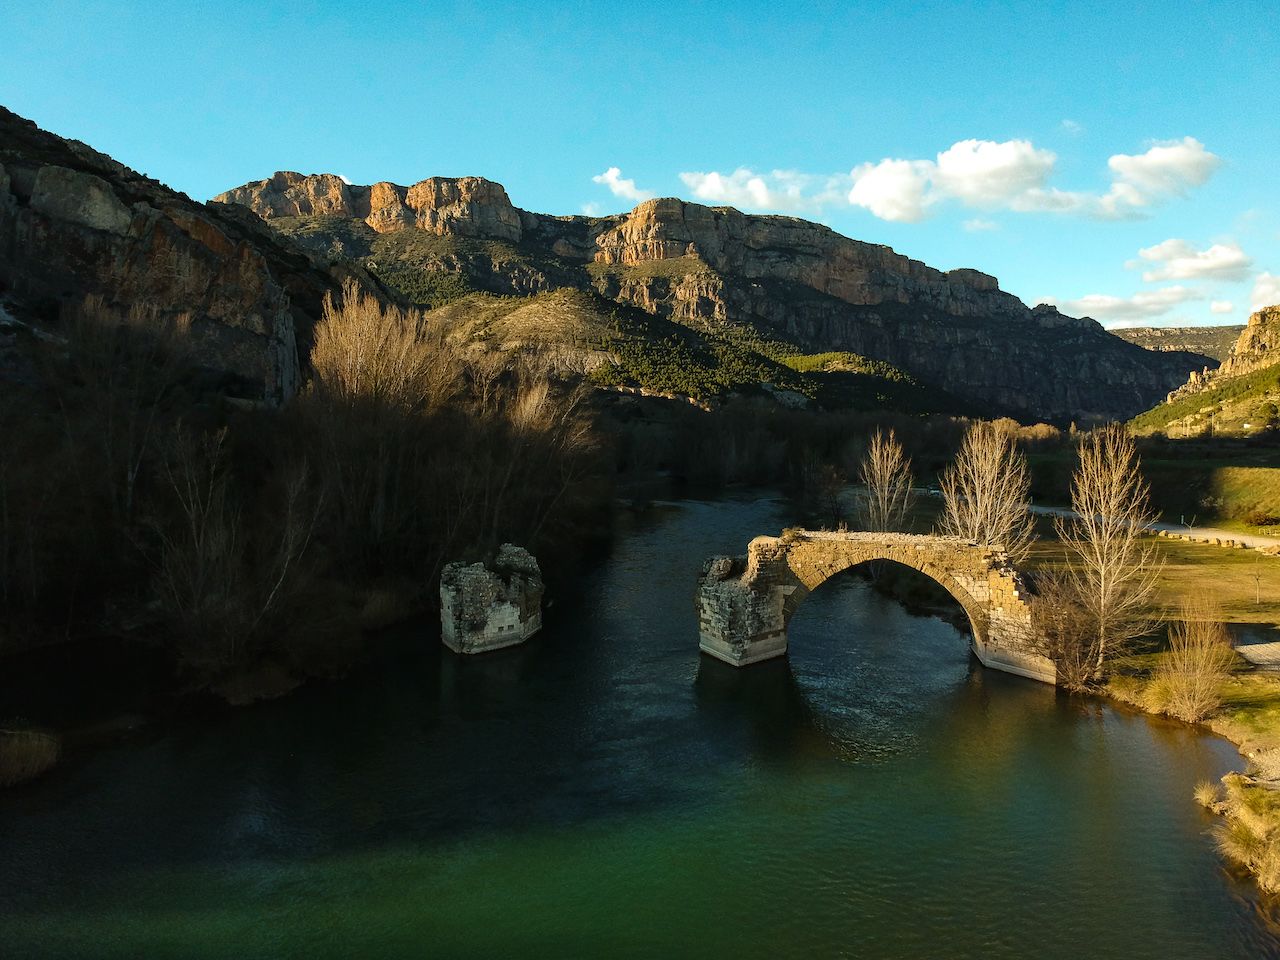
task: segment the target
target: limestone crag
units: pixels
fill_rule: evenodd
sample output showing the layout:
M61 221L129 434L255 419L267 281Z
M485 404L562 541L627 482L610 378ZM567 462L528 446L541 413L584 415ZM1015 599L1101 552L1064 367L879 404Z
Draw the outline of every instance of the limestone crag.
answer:
M315 216L336 216L362 220L378 233L414 228L437 234L500 239L518 243L522 237L522 215L512 205L502 185L477 177L447 178L431 177L407 187L383 181L369 186L351 185L333 174L305 175L281 170L271 178L230 190L214 198L216 202L241 204L268 218Z
M1229 356L1222 365L1221 376L1228 377L1245 373L1280 362L1280 304L1261 308L1252 314Z
M1137 327L1112 330L1113 334L1129 342L1157 351L1176 351L1198 353L1220 362L1226 359L1244 329L1244 324L1198 327Z
M945 273L894 252L890 247L848 239L823 226L797 218L747 215L732 208L710 207L674 199L647 200L622 218L594 233L594 262L632 266L649 261L696 255L717 273L747 281L775 281L798 284L850 304L911 303L964 317L1025 310L1019 300L999 290L996 279L975 270L962 269Z
M475 249L423 251L408 241L378 255L376 266L463 275L474 288L504 294L536 293L567 286L594 290L611 299L688 325L745 325L808 352L849 351L886 362L991 411L1060 421L1128 416L1147 408L1212 360L1194 353L1149 351L1108 334L1094 320L1068 317L1047 304L1031 309L1000 288L995 278L970 268L941 271L882 246L846 238L821 225L790 217L755 215L668 198L645 201L627 213L604 217L550 216L517 210L499 185L476 178L431 178L409 187L386 183L366 187L349 185L331 175L282 174L226 192L216 199L245 205L318 251L370 260L371 238L408 230L509 245L506 257Z
M1166 396L1166 402L1170 403L1214 387L1222 381L1247 374L1280 363L1280 305L1272 305L1252 313L1230 353L1218 367L1191 371L1186 382Z
M344 264L319 269L300 249L237 207L199 204L81 144L43 131L30 122L0 107L0 293L18 315L38 324L54 322L62 309L94 293L116 307L149 304L165 322L181 314L190 314L193 353L198 364L220 375L230 393L278 403L294 393L300 381L299 346L307 342L323 296L353 272L369 282L362 269Z

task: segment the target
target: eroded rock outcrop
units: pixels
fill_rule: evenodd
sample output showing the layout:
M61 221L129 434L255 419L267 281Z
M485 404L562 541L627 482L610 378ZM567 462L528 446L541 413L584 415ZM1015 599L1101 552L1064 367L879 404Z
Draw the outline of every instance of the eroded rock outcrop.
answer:
M1209 389L1228 379L1241 376L1280 363L1280 305L1271 305L1252 313L1230 353L1216 369L1208 367L1190 372L1186 382L1167 395L1166 402L1170 403Z
M1235 376L1280 362L1280 304L1265 307L1251 314L1230 355L1224 361L1220 372L1223 377Z
M443 570L440 586L442 640L452 651L469 654L498 649L523 642L539 630L542 624L543 581L537 562L527 550L510 544L502 544L491 563L450 563Z
M61 310L93 293L123 311L138 303L154 309L157 322L167 323L181 314L189 314L192 354L199 365L217 374L226 391L236 395L278 404L296 391L300 381L300 347L304 351L325 294L353 272L371 284L360 268L343 264L319 267L300 249L239 207L201 204L127 168L79 142L63 139L0 107L0 293L23 318L39 324L55 322Z
M369 186L352 185L331 174L308 175L281 170L271 178L227 191L214 198L216 202L242 204L266 218L326 215L362 220L379 233L411 228L425 230L435 234L500 239L519 243L522 236L522 219L501 185L478 177L445 178L431 177L407 187L383 181Z

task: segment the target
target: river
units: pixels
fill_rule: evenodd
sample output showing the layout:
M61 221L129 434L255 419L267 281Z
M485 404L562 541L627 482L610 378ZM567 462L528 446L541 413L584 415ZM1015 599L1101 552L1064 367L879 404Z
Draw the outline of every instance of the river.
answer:
M426 639L339 683L314 685L280 700L172 726L73 759L44 780L0 797L0 957L26 957L697 958L1251 958L1280 957L1275 932L1249 883L1225 869L1208 834L1214 821L1191 800L1194 784L1241 765L1229 742L976 666L963 633L940 619L913 615L849 573L811 595L792 621L790 658L737 670L698 655L694 579L706 555L741 551L754 534L776 532L792 520L784 501L743 499L658 505L625 521L614 546L573 597L560 597L542 634L520 648L463 660Z

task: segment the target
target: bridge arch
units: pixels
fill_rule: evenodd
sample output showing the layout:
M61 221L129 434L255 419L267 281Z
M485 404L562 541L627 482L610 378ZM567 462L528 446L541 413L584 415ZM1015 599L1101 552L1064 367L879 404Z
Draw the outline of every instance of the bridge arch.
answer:
M919 571L941 585L964 609L973 629L972 649L985 666L1048 682L1056 682L1056 665L1036 650L1030 612L1021 576L1003 552L957 538L902 534L820 532L789 529L780 537L756 537L743 557L714 557L706 563L697 588L701 650L738 667L786 654L786 629L791 617L807 595L835 574L869 561L888 560Z
M929 563L912 564L887 556L877 556L864 559L853 559L836 569L823 569L819 576L806 578L797 574L798 586L783 598L783 626L789 626L793 615L797 612L809 595L829 580L845 572L871 563L886 562L914 571L927 578L940 587L954 600L963 611L970 625L973 636L984 643L986 632L986 610L946 570Z

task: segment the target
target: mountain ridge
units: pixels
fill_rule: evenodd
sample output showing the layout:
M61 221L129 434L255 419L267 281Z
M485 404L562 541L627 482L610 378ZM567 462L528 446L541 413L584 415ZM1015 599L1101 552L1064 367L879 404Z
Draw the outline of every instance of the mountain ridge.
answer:
M883 245L866 243L795 217L758 215L671 198L645 200L628 212L601 217L542 215L516 208L501 185L479 177L431 177L408 186L384 182L366 186L347 183L335 175L285 172L218 194L214 202L243 204L326 262L352 258L402 292L425 284L428 307L438 278L449 276L471 289L506 295L528 295L568 286L595 290L606 298L690 325L712 328L737 324L794 344L798 352L845 351L887 363L962 397L1035 420L1108 419L1143 411L1212 359L1200 355L1151 352L1113 337L1092 319L1068 317L1047 304L1031 308L1000 288L995 277L967 267L944 272Z

